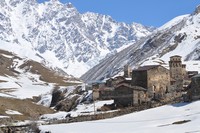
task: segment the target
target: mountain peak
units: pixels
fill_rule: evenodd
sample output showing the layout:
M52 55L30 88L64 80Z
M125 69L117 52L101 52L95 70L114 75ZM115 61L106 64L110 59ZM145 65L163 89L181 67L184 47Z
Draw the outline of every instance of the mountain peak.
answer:
M50 0L50 2L59 2L59 0Z
M1 22L0 31L0 40L11 42L18 42L18 44L23 44L26 42L25 46L29 46L50 62L52 61L53 63L58 65L67 73L78 77L80 76L92 67L100 62L105 56L109 56L126 47L130 41L134 42L147 35L151 33L148 28L142 26L134 27L129 24L117 22L113 20L110 16L94 13L82 14L78 12L74 6L70 3L63 4L58 0L49 0L42 4L38 4L33 2L36 0L5 0L11 2L13 10L7 10L6 4L2 4L2 8L0 8L0 24ZM33 4L29 4L30 1ZM19 4L21 6L16 6Z
M199 49L200 51L200 46L199 39L200 41L199 33L200 35L199 26L200 17L199 19L200 9L200 5L196 9L195 14L189 15L183 15L175 18L168 22L164 25L157 29L149 35L142 38L138 41L132 45L131 45L120 52L109 57L100 62L100 63L91 69L80 78L85 81L98 80L108 78L123 73L123 69L124 65L128 63L132 68L136 68L141 65L145 64L146 65L151 65L164 64L168 62L170 56L177 55L181 56L184 61L200 60L200 56ZM186 69L191 70L200 71L200 69L194 66L200 62L196 63L190 63L195 65L188 65ZM141 26L136 24L132 26L136 29Z
M200 12L200 5L198 5L195 10L195 14L199 14Z
M67 7L69 8L73 8L75 6L71 5L73 4L69 2L68 4L67 2Z

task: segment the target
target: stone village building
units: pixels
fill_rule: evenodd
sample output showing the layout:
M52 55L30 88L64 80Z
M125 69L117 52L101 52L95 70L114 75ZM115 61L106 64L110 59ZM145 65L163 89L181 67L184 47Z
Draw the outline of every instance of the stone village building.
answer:
M181 96L182 96L183 87L184 85L188 86L190 82L190 78L188 75L189 72L186 72L186 66L187 65L183 64L182 65L181 56L176 55L171 57L170 58L169 65L169 69L166 68L160 65L155 65L143 66L138 68L131 71L130 72L130 67L126 65L124 68L124 77L121 76L113 78L108 79L105 84L104 89L100 88L94 90L94 94L98 94L98 98L96 99L114 99L114 103L118 106L132 106L139 105L144 103L148 103L152 101L169 101ZM196 72L192 72L192 74L196 74ZM106 89L107 87L111 88L113 89ZM130 77L132 77L131 81Z
M130 105L130 101L132 101L132 106L137 105L139 105L143 103L148 103L152 101L167 101L171 100L181 95L181 92L177 91L182 87L179 86L183 86L183 80L186 74L186 71L185 66L181 61L181 57L179 56L172 56L170 59L169 63L170 65L169 69L166 68L160 65L151 65L139 67L138 69L134 69L130 75L132 75L132 77L131 84L127 84L126 87L124 84L119 86L115 87L115 92L117 96L118 97L114 97L114 100L117 105L129 106ZM126 93L129 98L129 103L128 100L123 100L125 96ZM120 92L121 94L124 97L120 97ZM178 66L180 65L181 67Z
M110 85L108 85L110 86L106 85L106 83L98 81L99 82L92 83L93 96L93 100L108 100L112 99L112 98L114 87Z
M136 86L140 86L146 89L148 94L148 98L151 99L159 99L163 98L164 95L170 91L170 74L169 70L163 67L164 66L156 65L149 65L151 66L146 66L140 67L137 69L132 71L132 85Z
M122 107L137 105L141 105L142 103L146 103L147 101L147 92L146 94L147 90L145 88L137 86L133 86L130 84L122 83L117 86L116 87L114 93L115 91L115 94L113 98L114 99L114 103L118 106L124 106Z
M200 99L200 74L198 74L194 76L191 78L191 83L187 88L186 94L184 96L184 101L191 101Z

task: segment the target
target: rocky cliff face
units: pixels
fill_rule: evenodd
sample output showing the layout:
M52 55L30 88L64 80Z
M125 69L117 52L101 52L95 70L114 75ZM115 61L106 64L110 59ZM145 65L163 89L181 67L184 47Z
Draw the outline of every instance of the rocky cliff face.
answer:
M128 44L128 42L135 42L141 38L151 33L152 29L136 23L130 24L120 23L115 21L109 16L93 13L88 12L83 14L79 13L75 7L71 3L65 4L60 3L58 0L51 0L47 2L39 4L34 0L1 0L0 5L0 39L9 42L14 43L22 46L27 45L40 54L44 58L51 62L59 64L59 67L62 67L66 72L75 76L79 76L98 63L102 59L109 54L117 53L115 52L123 46Z
M190 15L185 15L175 18L161 27L155 31L150 35L142 39L134 44L129 47L118 53L106 59L83 75L81 78L86 81L101 79L107 78L108 77L113 76L121 72L122 72L124 65L129 64L132 68L136 68L140 65L145 64L148 62L154 63L160 61L158 62L167 63L170 56L174 55L178 55L182 56L184 61L196 60L200 60L199 48L200 50L200 27L199 23L200 21L199 6L194 13ZM153 61L157 59L157 61ZM191 66L186 66L189 67Z

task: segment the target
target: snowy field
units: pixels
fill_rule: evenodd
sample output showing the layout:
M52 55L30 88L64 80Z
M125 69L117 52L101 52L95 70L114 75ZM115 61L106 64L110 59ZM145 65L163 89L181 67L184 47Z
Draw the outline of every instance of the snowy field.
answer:
M189 133L200 133L200 101L195 101L197 102L189 103L183 103L171 105L166 105L164 106L151 109L130 114L110 119L94 121L87 122L83 122L67 124L50 125L46 126L40 126L40 128L43 132L47 131L51 131L51 133L134 133ZM180 122L185 121L183 120L188 121L190 122L182 123ZM172 124L178 122L182 124Z
M111 100L107 100L103 101L96 101L95 104L91 103L92 104L80 104L73 110L69 112L66 112L62 111L52 114L48 114L42 115L42 118L47 120L54 119L64 119L66 115L70 114L71 117L76 117L82 115L93 115L94 113L94 111L95 109L95 113L103 113L101 112L97 112L96 110L100 108L105 104L111 104L115 101Z

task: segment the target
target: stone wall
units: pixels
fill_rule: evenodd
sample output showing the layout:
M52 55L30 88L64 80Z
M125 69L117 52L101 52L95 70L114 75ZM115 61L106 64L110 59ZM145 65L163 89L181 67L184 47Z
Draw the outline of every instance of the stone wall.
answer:
M147 88L147 71L134 71L133 69L132 76L132 85L136 86L140 86L144 88Z
M168 70L165 68L161 66L157 67L156 67L148 71L147 76L148 76L147 81L148 79L148 94L149 98L153 98L153 97L158 99L163 97L168 90L169 92L170 86L170 75L169 70Z
M30 127L30 125L24 125L20 126L10 126L0 127L0 130L4 133L29 133ZM32 131L34 132L32 133L40 133L38 132Z
M123 85L120 86L116 88L115 89L114 103L118 104L116 105L119 106L125 107L133 105L133 88L128 87Z
M110 112L103 113L99 113L97 112L96 114L90 115L84 115L76 117L68 118L60 120L50 120L45 124L49 125L53 124L70 123L77 122L90 121L104 119L112 118L115 117L127 114L134 112L135 112L148 109L151 108L152 108L164 105L169 104L177 103L182 101L183 100L179 97L180 98L173 99L169 101L155 102L151 102L144 104L143 104L139 106L129 107L125 108Z

